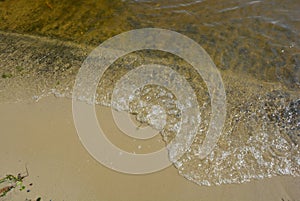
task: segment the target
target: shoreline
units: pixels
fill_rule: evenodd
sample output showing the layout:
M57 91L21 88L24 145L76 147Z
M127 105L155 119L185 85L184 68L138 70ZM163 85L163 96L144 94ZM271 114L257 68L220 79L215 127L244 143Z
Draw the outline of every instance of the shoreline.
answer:
M226 2L208 1L128 1L120 0L80 1L22 0L16 1L0 0L0 165L0 201L16 200L20 201L103 200L145 201L149 200L168 201L217 201L300 201L300 98L300 43L299 39L300 29L298 25L300 1L292 0L283 4L279 1ZM183 38L164 37L164 32L156 33L144 28L159 28L183 34ZM144 71L136 76L125 78L141 66L154 66L168 67L153 71ZM117 58L118 52L137 46L141 41L145 49L137 50ZM119 34L137 29L144 29L143 35L131 35L124 38ZM84 109L72 113L72 98L79 100ZM195 47L200 45L208 55L206 59L190 44L190 40L195 41ZM202 158L202 149L207 141L212 149L207 157ZM104 72L100 68L104 66L106 58L116 58ZM105 44L113 42L118 39L118 48L111 48ZM92 78L98 71L103 73L99 80ZM88 97L91 86L95 86L95 94ZM184 154L176 160L173 156L182 150ZM207 61L213 61L212 70L207 68ZM162 83L169 83L172 87L161 87ZM85 64L91 62L91 68L85 69ZM112 169L117 169L134 174L117 172ZM96 51L101 43L104 51ZM118 114L108 106L121 110ZM175 71L179 76L174 76L168 69ZM217 94L218 88L224 89L223 93ZM86 80L87 84L80 84L79 80ZM147 125L151 125L151 129L141 129ZM157 169L162 169L153 173L143 174ZM81 92L76 93L77 82ZM189 54L197 60L187 59ZM169 164L169 158L174 163L161 170ZM184 83L189 84L191 89L184 87ZM129 104L123 108L124 99ZM96 107L84 107L89 103ZM136 124L130 125L129 118ZM219 76L215 77L215 69Z
M24 172L26 164L30 175L24 179L24 184L30 192L15 190L6 195L4 200L22 200L40 197L44 200L115 200L120 197L124 200L216 200L222 198L222 200L286 200L297 200L300 196L298 189L300 178L286 177L274 177L270 179L256 180L248 183L238 184L230 184L210 187L197 185L179 175L177 169L173 166L152 174L142 175L130 175L116 172L103 166L92 158L82 145L78 137L73 123L71 105L71 99L63 98L47 97L42 99L37 103L0 103L1 136L0 145L1 149L0 164L6 164L0 166L0 173L1 177L9 173L15 174ZM109 115L108 110L103 109L103 116ZM104 122L107 126L112 126L112 122ZM30 187L28 183L34 183Z

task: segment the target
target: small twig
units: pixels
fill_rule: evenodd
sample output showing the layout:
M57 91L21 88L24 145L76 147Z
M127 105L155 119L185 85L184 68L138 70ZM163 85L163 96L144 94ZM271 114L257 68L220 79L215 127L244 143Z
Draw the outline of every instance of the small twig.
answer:
M29 172L27 166L28 165L25 165L26 173L26 175L22 176L19 172L18 176L17 176L19 181L21 181L25 178L29 176Z
M23 175L23 177L21 173L20 173L16 176L10 174L5 177L1 179L0 178L0 183L2 183L8 181L14 183L0 189L0 197L2 197L4 196L10 191L18 186L22 186L20 188L20 190L23 190L25 188L22 184L24 178L29 176L29 171L28 173L27 165L25 165L26 171L26 175Z
M7 186L1 189L0 190L0 197L4 197L8 192L14 188L14 186L12 185L8 186Z

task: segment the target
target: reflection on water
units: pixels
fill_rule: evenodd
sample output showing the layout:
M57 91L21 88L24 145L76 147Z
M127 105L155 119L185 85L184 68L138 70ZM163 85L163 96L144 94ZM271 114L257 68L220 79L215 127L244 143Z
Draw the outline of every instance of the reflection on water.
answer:
M160 0L112 1L108 0L96 1L89 0L81 1L42 1L28 1L22 0L15 2L5 0L0 2L0 31L0 61L0 102L22 100L33 95L37 98L43 95L54 92L58 95L70 95L76 74L82 62L91 50L105 40L124 31L139 28L156 27L174 30L186 35L198 42L208 53L222 73L227 95L227 108L228 114L223 134L214 152L207 158L201 161L197 156L198 148L202 141L209 123L210 111L210 102L206 87L201 78L196 76L191 67L179 58L159 52L144 51L135 53L119 60L105 73L106 77L100 82L98 102L109 106L113 86L121 76L130 70L144 63L157 63L170 66L186 78L195 90L201 107L201 116L202 122L191 150L187 153L175 164L181 174L196 183L206 185L228 183L240 183L256 178L263 178L278 175L300 175L300 153L299 149L300 113L299 95L300 91L300 12L299 14L300 2L296 0L287 1L271 0L264 1L228 0L224 1L178 0L170 1ZM173 137L171 122L162 132L166 140ZM13 32L44 36L60 40L55 40L39 37L23 36L6 32ZM144 114L145 108L135 108L133 103L132 111ZM145 99L149 94L140 94L135 100ZM161 97L151 97L157 100Z

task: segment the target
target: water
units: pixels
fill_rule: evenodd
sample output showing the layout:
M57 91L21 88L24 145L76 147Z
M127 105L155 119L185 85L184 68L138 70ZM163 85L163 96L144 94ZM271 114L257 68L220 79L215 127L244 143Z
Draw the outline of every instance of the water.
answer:
M209 185L229 183L242 183L254 179L270 177L278 175L300 176L300 151L299 147L300 115L300 25L299 2L295 0L286 2L276 1L176 1L77 1L77 3L48 1L48 5L43 1L31 2L19 1L10 6L11 1L0 1L0 61L0 102L34 101L53 93L57 95L70 97L76 74L81 64L92 49L108 38L124 31L138 28L155 27L170 29L186 35L199 43L210 55L221 73L225 86L227 98L227 115L223 132L213 152L203 160L199 158L199 146L203 141L208 128L211 112L210 99L205 83L192 67L183 60L170 54L157 51L142 51L133 53L117 60L104 74L97 91L97 103L109 106L115 84L129 71L141 65L154 63L168 66L179 73L190 83L196 94L202 120L191 148L181 159L174 163L181 175L201 185ZM180 108L176 99L168 89L150 85L137 91L130 105L129 111L137 115L137 120L162 129L161 133L165 142L170 142L176 134L181 116ZM155 114L167 115L165 118L158 118ZM14 34L18 32L26 35ZM171 154L177 150L170 150Z

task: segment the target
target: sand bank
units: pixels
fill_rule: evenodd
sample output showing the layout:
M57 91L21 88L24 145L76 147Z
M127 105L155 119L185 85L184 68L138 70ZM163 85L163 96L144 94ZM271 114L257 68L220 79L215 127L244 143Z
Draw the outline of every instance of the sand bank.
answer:
M1 136L0 145L1 149L0 156L0 176L10 173L15 174L25 171L26 163L30 174L24 181L26 188L30 192L15 190L9 193L3 200L16 200L35 199L40 196L44 200L127 200L213 200L243 200L247 201L258 200L268 201L299 200L300 195L299 191L300 179L288 177L277 177L240 184L206 187L197 185L180 176L176 168L172 166L156 173L144 175L130 175L116 172L105 167L92 158L82 145L77 135L72 116L71 99L48 97L36 103L20 103L0 104L0 129ZM99 120L113 133L118 132L110 118L103 118L111 115L110 110L104 107L98 107ZM29 186L30 182L34 185Z

